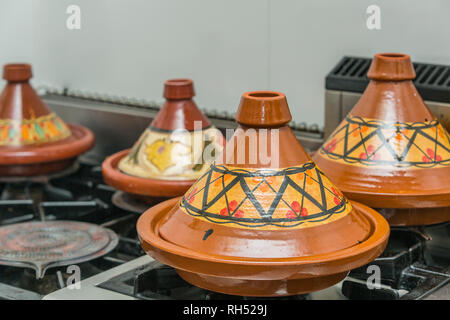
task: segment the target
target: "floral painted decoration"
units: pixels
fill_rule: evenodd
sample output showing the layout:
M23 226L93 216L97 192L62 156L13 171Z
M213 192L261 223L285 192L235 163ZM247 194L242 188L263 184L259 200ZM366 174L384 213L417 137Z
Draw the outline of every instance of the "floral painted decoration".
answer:
M24 119L20 121L8 119L0 119L0 146L14 146L27 145L52 142L64 139L70 136L71 132L68 126L54 113L50 113L50 114L40 117L32 119Z

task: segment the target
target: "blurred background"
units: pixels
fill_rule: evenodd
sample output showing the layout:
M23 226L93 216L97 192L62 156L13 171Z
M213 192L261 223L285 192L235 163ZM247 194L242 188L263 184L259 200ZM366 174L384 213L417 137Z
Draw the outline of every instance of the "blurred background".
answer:
M448 41L450 2L443 0L424 1L418 0L375 1L357 0L336 1L332 0L313 1L279 0L150 0L38 0L0 0L0 64L11 62L31 62L34 69L33 86L46 86L158 101L162 101L162 84L167 78L188 77L194 79L197 93L196 100L202 109L234 112L241 94L249 90L277 90L287 94L294 120L324 125L324 84L326 75L344 55L370 57L377 52L401 52L410 54L413 61L442 64L450 64L450 42ZM381 10L381 30L369 30L365 24L369 16L365 10L375 3ZM70 15L66 11L69 5L78 5L81 10L81 28L72 30L65 26Z

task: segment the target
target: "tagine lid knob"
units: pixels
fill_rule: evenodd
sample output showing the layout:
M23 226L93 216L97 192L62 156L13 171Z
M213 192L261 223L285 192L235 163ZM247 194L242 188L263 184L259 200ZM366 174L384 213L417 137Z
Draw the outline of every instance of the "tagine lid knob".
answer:
M277 127L287 125L292 119L292 118L285 95L283 93L272 91L251 91L243 94L240 102L236 116L236 120L239 124L250 127Z
M1 93L0 106L0 119L6 121L10 120L19 121L33 121L38 118L52 114L52 112L39 96L28 82L29 79L32 78L32 66L27 63L11 63L3 65L3 78L8 82ZM20 87L20 90L15 89ZM35 142L42 142L38 140Z
M243 94L240 101L236 115L236 120L239 125L233 136L229 141L223 153L216 158L216 163L230 165L243 168L281 168L299 165L311 161L310 157L298 141L288 124L292 119L286 97L283 93L272 91L251 91ZM265 155L262 149L257 152L252 151L255 146L265 146L270 154ZM271 160L267 161L267 155Z
M10 63L12 64L8 64L4 65L3 70L3 79L4 79L10 82L16 82L27 81L32 78L32 69L30 64L24 63Z
M163 94L166 99L172 99L176 100L181 99L190 99L194 97L195 93L192 79L183 78L178 79L172 79L165 81L164 86L164 94Z
M180 129L184 129L190 131L194 130L196 125L200 124L201 129L209 128L212 125L208 119L200 110L193 99L192 99L195 95L193 80L185 78L181 78L177 79L171 79L164 82L164 91L163 95L167 100L153 120L150 127L167 131L172 131Z
M412 80L416 78L416 74L409 55L400 53L378 53L380 54L375 54L367 74L368 78L374 80L389 81L393 81Z

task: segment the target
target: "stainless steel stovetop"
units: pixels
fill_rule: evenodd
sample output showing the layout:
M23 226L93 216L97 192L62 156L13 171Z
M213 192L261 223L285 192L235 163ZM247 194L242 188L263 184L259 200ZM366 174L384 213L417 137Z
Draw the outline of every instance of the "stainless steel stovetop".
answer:
M350 272L346 279L332 287L305 295L286 297L281 299L298 300L334 300L357 299L377 300L384 299L401 300L420 299L430 300L441 299L450 299L450 273L448 252L442 255L442 243L435 244L431 239L426 244L422 241L411 243L410 239L416 235L416 231L404 230L400 229L396 232L384 255L369 265L380 265L382 281L380 288L368 290L364 275L367 266ZM229 296L212 292L195 287L185 282L176 274L175 270L158 262L147 256L143 256L132 261L97 275L81 282L80 288L76 290L66 288L47 295L44 299L140 299L155 300L159 299L220 300L236 299L240 300L253 299L248 297ZM450 224L445 224L424 229L431 234L437 235L448 232ZM405 251L404 244L411 245ZM406 240L401 242L400 246L398 240ZM421 253L426 253L422 258ZM432 247L436 245L437 249Z

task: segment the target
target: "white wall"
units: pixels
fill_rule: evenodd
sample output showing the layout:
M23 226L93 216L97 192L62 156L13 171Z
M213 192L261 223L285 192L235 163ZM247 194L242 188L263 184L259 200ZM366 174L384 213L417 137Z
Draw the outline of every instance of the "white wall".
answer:
M450 64L450 1L392 0L377 1L349 0L163 0L0 0L0 63L27 61L33 64L35 77L33 83L123 96L161 101L163 80L175 77L192 77L195 81L198 104L202 107L220 110L235 111L241 93L248 90L272 89L286 93L295 120L323 124L324 106L324 77L343 55L371 56L375 52L394 51L409 53L415 61ZM381 7L381 30L369 31L366 27L366 7L375 3ZM81 30L67 30L66 25L66 9L71 3L81 6Z

